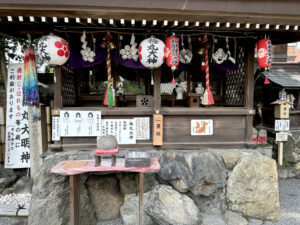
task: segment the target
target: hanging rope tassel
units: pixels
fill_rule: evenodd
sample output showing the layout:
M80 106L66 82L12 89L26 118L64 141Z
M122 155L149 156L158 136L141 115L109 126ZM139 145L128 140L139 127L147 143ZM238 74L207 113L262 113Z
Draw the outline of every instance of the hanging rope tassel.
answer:
M107 82L108 82L107 87L105 94L105 96L103 104L109 106L113 106L115 105L114 98L113 81L111 73L111 63L110 50L110 46L108 43L107 48L107 58L106 63L108 79Z
M206 89L203 96L202 100L202 104L205 105L210 105L214 104L214 101L212 93L210 89L209 78L209 72L208 55L208 47L206 47L205 54L205 58L206 74Z
M172 70L172 76L173 76L172 80L172 84L175 85L174 72L174 70Z
M265 77L265 79L264 84L269 85L267 84L271 84L270 83L267 77Z

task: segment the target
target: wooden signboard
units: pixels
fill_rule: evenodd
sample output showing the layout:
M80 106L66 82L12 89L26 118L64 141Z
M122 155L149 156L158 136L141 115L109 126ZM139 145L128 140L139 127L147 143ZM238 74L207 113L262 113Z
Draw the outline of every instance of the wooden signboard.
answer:
M280 133L276 133L276 141L278 142L287 141L288 137L287 133L283 132L278 132Z
M161 115L153 115L153 145L155 146L159 146L163 145L163 116Z

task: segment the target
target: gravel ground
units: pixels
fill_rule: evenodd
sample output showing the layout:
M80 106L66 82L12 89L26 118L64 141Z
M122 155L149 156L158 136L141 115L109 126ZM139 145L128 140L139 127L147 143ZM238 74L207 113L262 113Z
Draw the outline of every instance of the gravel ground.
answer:
M279 222L273 223L267 222L266 225L300 225L300 179L288 179L284 180L279 180L280 201L282 218ZM0 217L0 225L12 225L21 220L14 218L4 217ZM96 225L121 225L123 224L120 218L112 221L100 222ZM22 222L18 224L23 225L26 224Z
M287 179L285 180L279 180L279 186L280 202L282 219L278 222L274 223L270 223L273 225L300 225L300 179Z

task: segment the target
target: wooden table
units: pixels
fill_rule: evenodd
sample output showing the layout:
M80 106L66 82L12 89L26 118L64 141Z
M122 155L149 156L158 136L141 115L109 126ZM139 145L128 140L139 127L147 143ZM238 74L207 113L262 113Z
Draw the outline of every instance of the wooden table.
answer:
M116 166L111 166L111 159L103 159L100 166L94 167L95 160L85 160L67 161L63 161L59 162L56 166L52 168L51 173L54 173L69 176L70 190L70 225L80 225L80 174L90 172L138 172L139 174L139 225L143 225L143 200L144 178L144 173L154 172L158 172L160 168L160 165L157 158L151 158L151 167L125 167L125 158L117 158L116 162Z

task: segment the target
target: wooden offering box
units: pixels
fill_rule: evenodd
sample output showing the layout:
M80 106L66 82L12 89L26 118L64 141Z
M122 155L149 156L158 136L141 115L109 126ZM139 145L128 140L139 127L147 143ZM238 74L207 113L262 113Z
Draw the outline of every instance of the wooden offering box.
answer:
M189 93L188 98L188 103L189 107L196 108L200 107L200 98L202 95L203 94L193 93Z

